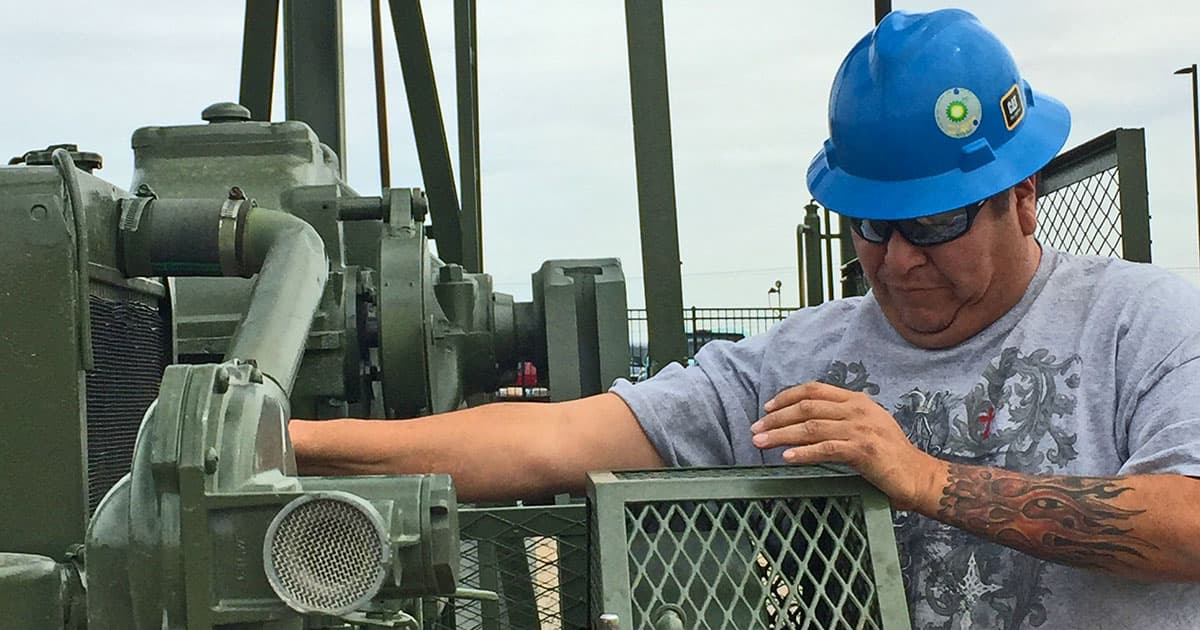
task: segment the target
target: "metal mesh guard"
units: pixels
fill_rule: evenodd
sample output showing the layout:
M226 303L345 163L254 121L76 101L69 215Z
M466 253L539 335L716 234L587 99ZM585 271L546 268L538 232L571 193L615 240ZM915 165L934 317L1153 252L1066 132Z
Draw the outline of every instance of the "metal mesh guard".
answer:
M273 590L290 608L305 613L342 614L355 610L377 594L386 576L390 557L387 540L380 516L370 504L356 496L345 493L319 493L298 498L280 510L269 527L264 545L264 567Z
M806 628L811 630L839 628L881 629L882 625L859 497L831 497L827 498L785 498L725 501L632 503L626 505L626 522L630 532L628 557L635 628L653 625L667 603L677 608L694 628Z

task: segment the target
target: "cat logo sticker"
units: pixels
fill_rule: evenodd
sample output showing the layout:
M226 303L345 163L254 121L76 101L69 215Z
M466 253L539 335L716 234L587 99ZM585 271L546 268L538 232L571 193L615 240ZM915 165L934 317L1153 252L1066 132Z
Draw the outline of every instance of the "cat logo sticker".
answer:
M1011 131L1022 121L1025 114L1025 108L1020 89L1018 84L1014 84L1010 90L1003 96L1000 103L1007 130Z

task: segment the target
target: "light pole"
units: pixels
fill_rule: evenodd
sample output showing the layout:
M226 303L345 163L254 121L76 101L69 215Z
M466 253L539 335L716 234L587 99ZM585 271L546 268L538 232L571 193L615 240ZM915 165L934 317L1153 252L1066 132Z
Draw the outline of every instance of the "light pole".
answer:
M1191 66L1179 69L1173 74L1190 74L1192 85L1194 151L1195 151L1194 162L1196 173L1197 212L1198 222L1200 222L1200 107L1198 91L1198 79L1197 64L1192 64Z

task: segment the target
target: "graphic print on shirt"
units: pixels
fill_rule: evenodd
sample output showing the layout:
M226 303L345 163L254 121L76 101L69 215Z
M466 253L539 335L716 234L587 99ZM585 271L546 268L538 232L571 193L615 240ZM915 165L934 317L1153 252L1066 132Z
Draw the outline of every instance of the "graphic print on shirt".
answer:
M1031 474L1057 474L1078 455L1075 449L1077 436L1068 428L1076 407L1074 391L1080 384L1078 355L1060 360L1044 348L1025 354L1011 346L986 365L979 382L968 393L914 388L900 395L890 410L913 444L930 454L951 462L999 467ZM1053 593L1042 585L1045 562L911 512L896 512L895 529L914 628L946 630L983 627L1012 629L1042 626L1046 620L1045 598ZM877 395L881 387L870 381L868 368L861 362L833 362L822 381L854 391Z

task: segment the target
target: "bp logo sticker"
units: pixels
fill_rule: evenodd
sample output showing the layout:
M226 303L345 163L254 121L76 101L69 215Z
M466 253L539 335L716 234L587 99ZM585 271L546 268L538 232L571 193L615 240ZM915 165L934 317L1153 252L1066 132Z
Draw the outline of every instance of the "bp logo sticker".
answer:
M960 87L948 89L941 94L934 107L934 115L938 128L947 135L953 138L964 138L973 134L980 124L982 109L978 97L970 90Z

